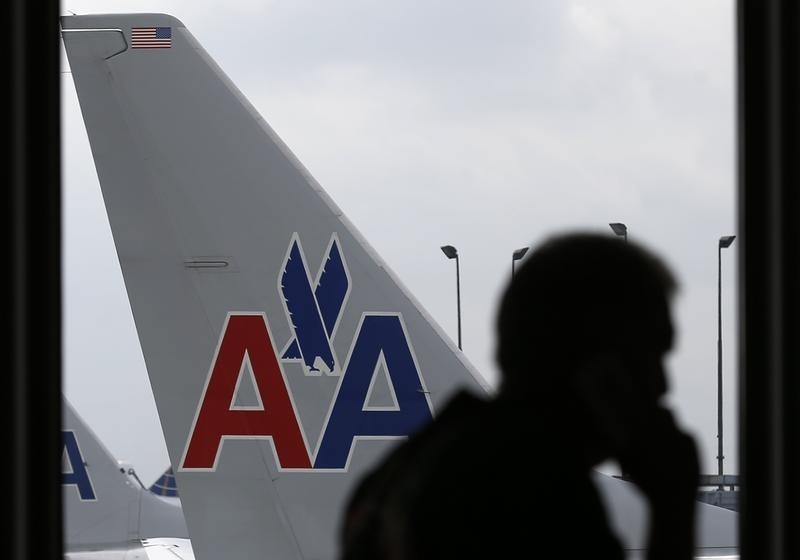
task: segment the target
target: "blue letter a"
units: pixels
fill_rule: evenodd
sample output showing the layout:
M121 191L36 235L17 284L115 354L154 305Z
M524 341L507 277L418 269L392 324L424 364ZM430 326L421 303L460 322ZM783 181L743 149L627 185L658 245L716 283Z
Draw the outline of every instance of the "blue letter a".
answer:
M62 485L76 485L81 500L95 500L96 496L75 436L74 431L62 430L63 449L63 453L68 463L68 469L62 472Z
M314 468L325 469L345 469L355 436L361 436L394 438L409 435L432 418L430 405L399 315L375 315L365 314L343 376L315 461ZM390 388L397 406L389 410L378 410L367 406L368 395L374 376L378 374L378 362L383 359Z

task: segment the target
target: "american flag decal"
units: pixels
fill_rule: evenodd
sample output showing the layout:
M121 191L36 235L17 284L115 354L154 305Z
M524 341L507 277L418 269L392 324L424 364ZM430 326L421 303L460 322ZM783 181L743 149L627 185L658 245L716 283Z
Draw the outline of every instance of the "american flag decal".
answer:
M131 29L132 48L170 48L172 35L171 27L135 27Z

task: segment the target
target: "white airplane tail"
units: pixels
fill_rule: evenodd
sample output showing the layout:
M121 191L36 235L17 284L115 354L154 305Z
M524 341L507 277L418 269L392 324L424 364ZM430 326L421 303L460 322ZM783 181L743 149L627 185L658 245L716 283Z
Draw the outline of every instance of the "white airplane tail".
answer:
M70 552L125 548L146 538L159 537L187 538L188 534L179 506L166 503L143 489L130 477L77 414L70 404L64 399L62 430L63 453L62 458L62 474L65 551Z
M334 554L341 509L355 481L396 441L431 419L436 409L459 387L481 392L487 388L455 347L403 287L326 194L178 20L165 14L69 16L62 19L63 36L151 383L196 553L200 558L331 558Z

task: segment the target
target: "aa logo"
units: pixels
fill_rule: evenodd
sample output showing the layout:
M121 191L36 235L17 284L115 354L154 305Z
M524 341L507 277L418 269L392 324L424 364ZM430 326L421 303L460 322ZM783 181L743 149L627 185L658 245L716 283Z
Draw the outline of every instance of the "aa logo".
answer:
M431 404L401 314L363 311L345 360L341 364L333 348L337 327L351 290L351 279L338 237L333 235L313 280L298 236L293 234L276 286L284 302L285 318L294 334L278 353L266 314L259 312L229 312L223 327L181 463L181 470L215 470L226 438L270 440L279 469L347 470L357 438L390 439L406 436L431 419ZM306 375L339 376L339 383L332 403L319 403L329 411L319 439L312 448L304 433L282 363L300 362ZM392 404L385 406L369 406L370 396L376 377L381 371L386 373ZM256 406L236 405L237 391L243 375L249 375L256 391Z

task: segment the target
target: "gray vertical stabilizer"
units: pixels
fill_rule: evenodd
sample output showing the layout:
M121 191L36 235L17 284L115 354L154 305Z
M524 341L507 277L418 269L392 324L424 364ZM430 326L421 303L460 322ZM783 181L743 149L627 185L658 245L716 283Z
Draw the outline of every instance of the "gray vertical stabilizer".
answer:
M188 538L188 534L180 507L163 501L140 487L104 446L65 399L63 408L62 433L63 448L62 457L62 474L65 551L123 549L145 538L156 537Z

